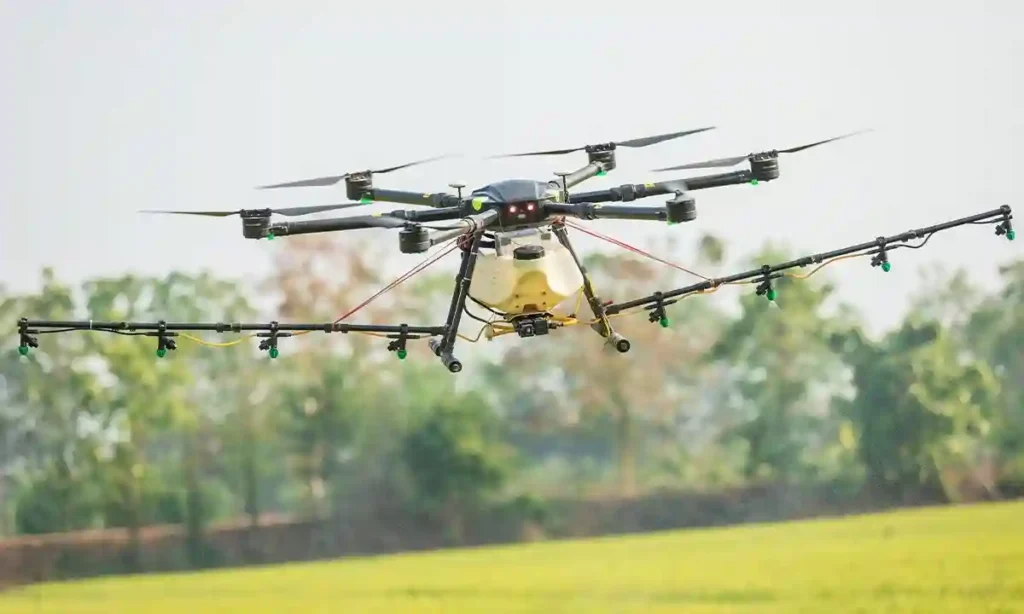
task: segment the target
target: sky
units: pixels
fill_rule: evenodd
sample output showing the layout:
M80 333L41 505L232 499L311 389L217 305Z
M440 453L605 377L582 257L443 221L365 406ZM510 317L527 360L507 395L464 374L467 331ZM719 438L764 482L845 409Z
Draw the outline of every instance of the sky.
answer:
M799 144L869 127L874 132L783 158L780 180L697 192L698 220L677 226L631 221L591 222L596 230L636 244L673 232L680 252L657 254L685 266L699 235L710 231L726 239L733 271L766 241L785 243L801 254L821 252L1022 201L1020 145L1024 140L1023 4L1016 2L814 2L810 1L650 2L343 2L311 1L0 1L0 204L5 233L0 244L0 283L18 291L34 289L45 265L72 282L93 276L208 269L223 275L255 279L268 270L271 254L285 243L244 240L238 220L141 215L140 209L231 209L345 202L343 188L255 191L257 185L395 164L449 152L463 156L377 178L377 186L440 192L455 180L474 186L509 177L547 178L585 164L585 155L511 160L484 160L490 154L574 146L708 126L715 130L641 150L620 151L616 171L585 184L584 190L675 177L649 169ZM989 226L969 226L940 233L921 251L900 250L888 275L858 259L829 268L842 293L879 329L895 325L918 284L920 266L967 267L978 284L993 286L998 265L1021 256L1021 243L997 240ZM398 253L394 230L359 231L396 245L388 267L404 271L421 258ZM612 249L580 235L580 250ZM387 211L400 206L376 203L366 212Z

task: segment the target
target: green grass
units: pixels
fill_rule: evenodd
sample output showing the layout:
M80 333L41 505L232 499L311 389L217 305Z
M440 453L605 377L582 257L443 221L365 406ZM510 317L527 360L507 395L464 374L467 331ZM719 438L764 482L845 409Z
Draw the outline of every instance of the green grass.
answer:
M842 519L674 532L625 537L416 554L241 570L97 580L37 586L0 596L0 611L5 614L164 613L351 613L502 612L787 613L915 612L926 613L1024 612L1024 502L927 509Z

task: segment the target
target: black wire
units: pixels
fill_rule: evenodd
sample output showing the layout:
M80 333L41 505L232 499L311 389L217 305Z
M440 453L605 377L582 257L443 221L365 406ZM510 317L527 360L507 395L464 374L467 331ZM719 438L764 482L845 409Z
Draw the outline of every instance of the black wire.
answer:
M473 319L486 325L490 325L492 323L487 321L472 313L464 303L463 308L463 312L472 319Z
M481 302L477 299L469 295L466 296L476 304L490 312L504 319L507 319L507 314L502 313L488 306Z
M902 244L894 246L890 249L895 249L901 247L913 249L918 249L926 245L929 240L937 233L933 232L926 236L922 242L916 245Z
M91 328L87 329L81 328L65 328L63 329L41 330L36 332L35 334L50 334L67 332L83 330L86 331L102 332L122 335L127 336L146 336L148 333L140 332L131 332L102 328Z

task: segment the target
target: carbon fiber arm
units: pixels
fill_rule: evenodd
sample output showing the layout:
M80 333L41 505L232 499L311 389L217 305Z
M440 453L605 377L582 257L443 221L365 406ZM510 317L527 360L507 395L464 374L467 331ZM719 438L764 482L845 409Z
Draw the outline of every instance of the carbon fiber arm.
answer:
M753 172L746 170L727 173L671 180L661 182L638 184L626 184L610 189L570 194L567 202L574 203L588 202L593 203L616 202L629 202L644 198L675 193L679 186L683 184L689 191L749 183L755 180Z

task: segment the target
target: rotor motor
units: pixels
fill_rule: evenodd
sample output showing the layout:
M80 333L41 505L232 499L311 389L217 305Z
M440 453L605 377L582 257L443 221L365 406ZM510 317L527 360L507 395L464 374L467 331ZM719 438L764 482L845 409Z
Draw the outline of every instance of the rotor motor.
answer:
M587 148L588 162L592 164L596 163L600 164L604 171L607 172L616 169L615 150L615 144L611 143L603 146L596 146Z
M421 226L408 226L399 231L399 248L401 252L407 254L422 253L427 251L431 245L431 239L428 230Z
M667 221L674 224L692 221L696 219L697 215L695 200L687 191L677 191L674 197L666 201Z
M780 174L778 163L778 155L774 152L765 152L754 156L750 158L751 171L753 178L759 181L770 181L778 178Z
M372 176L369 174L352 174L345 178L346 188L346 195L350 200L359 201L363 199L367 194L373 190Z
M265 215L258 213L241 216L243 236L248 239L262 239L266 237L270 222L270 216L269 212Z

